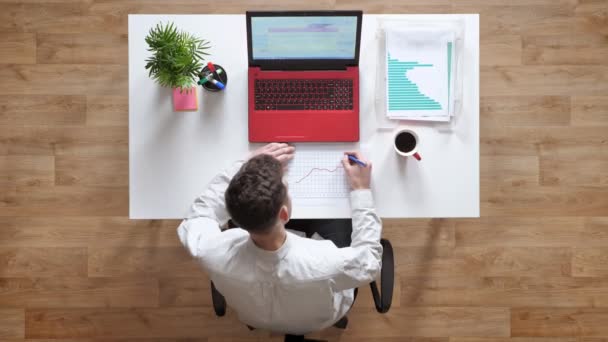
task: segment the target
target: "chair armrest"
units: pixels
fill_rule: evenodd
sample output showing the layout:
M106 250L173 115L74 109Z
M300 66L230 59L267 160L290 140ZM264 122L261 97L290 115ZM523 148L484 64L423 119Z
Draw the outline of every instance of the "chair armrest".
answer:
M381 239L380 242L383 248L382 261L382 266L380 279L381 283L381 290L379 293L376 281L370 283L370 286L376 309L380 313L384 313L388 312L391 306L394 286L394 257L392 245L389 240Z
M225 315L226 311L226 303L225 299L222 294L218 291L217 290L214 285L213 282L209 282L211 283L211 293L213 306L216 316L221 317Z

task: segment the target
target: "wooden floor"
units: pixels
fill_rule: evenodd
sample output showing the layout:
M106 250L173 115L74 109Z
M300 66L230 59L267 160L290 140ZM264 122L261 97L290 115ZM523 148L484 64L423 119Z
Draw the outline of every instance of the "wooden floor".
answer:
M251 0L0 0L0 341L98 341L279 341L281 337L250 331L233 317L215 318L210 307L208 280L179 245L175 232L178 221L129 221L128 216L128 120L127 13L242 13L247 9L363 9L368 13L481 13L481 219L451 220L386 220L383 233L395 244L397 280L393 309L385 316L374 312L368 289L364 289L353 310L349 328L343 332L331 329L316 334L332 341L427 342L608 342L608 0L390 0L378 1L344 0L281 1Z

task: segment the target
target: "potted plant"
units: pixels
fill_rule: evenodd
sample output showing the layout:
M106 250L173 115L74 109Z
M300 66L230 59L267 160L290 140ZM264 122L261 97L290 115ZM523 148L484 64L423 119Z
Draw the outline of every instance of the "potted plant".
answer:
M163 87L169 87L173 89L173 103L175 111L192 110L197 110L196 85L198 75L202 68L205 55L210 55L205 51L210 47L208 41L198 38L187 32L177 30L173 23L165 24L160 23L150 30L145 40L149 47L148 51L152 51L152 56L147 59L145 68L149 71L149 76Z

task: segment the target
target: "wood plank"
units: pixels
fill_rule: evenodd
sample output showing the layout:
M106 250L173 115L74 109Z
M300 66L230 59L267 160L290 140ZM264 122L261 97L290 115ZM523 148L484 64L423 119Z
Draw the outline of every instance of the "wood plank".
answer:
M608 189L592 187L565 186L559 187L529 186L523 189L516 186L498 186L492 185L481 189L481 210L483 216L519 216L523 217L544 216L602 216L608 211Z
M436 248L432 247L419 247L395 248L395 267L398 274L410 277L431 277L440 276L445 277L467 275L471 277L492 277L509 276L513 277L538 276L546 277L570 275L571 255L569 248L559 248L497 247L458 247L453 249L445 248Z
M69 186L50 186L48 187L34 187L0 188L0 216L25 216L34 215L57 216L124 216L128 215L128 187L91 187Z
M86 3L91 0L0 0L0 4L11 4L18 3L39 4L55 4L68 2L79 3L85 4Z
M497 247L501 246L506 247L602 247L608 245L608 219L604 218L587 219L579 217L483 217L479 219L462 220L456 221L456 245L460 247Z
M151 338L202 338L212 336L240 336L247 337L250 333L245 325L237 322L234 316L230 313L225 317L219 318L208 308L170 308L104 309L26 309L25 320L26 338L141 338L147 340Z
M0 311L0 338L4 339L13 338L24 338L25 315L23 309L10 309L2 308Z
M451 337L449 342L593 342L589 340L570 337L549 338L537 337L508 337L504 338L472 337L456 337L452 338ZM593 341L596 342L602 342L600 341Z
M166 277L191 277L195 275L204 273L201 268L183 247L141 248L99 248L89 247L88 270L88 274L92 277L112 277L143 276Z
M385 13L389 14L400 13L409 13L413 14L420 13L451 13L451 0L434 0L426 1L423 3L417 3L394 0L382 1L382 2L359 0L336 0L335 9L342 10L360 9L367 13Z
M582 1L579 1L575 9L575 14L595 14L599 16L606 11L606 0L586 0Z
M225 14L243 14L247 9L266 10L310 10L312 4L298 1L290 1L270 2L267 0L233 0L220 2L208 0L180 0L169 3L163 1L135 0L99 0L92 3L87 7L86 14L96 16L109 16L112 18L126 18L128 14L182 14L186 13ZM314 8L321 10L334 8L334 0L314 0Z
M396 337L374 338L373 341L376 342L449 342L449 338L445 337L408 337L404 336L402 337ZM353 337L349 336L345 337L341 336L339 331L334 335L339 336L333 339L329 338L328 342L366 342L370 341L369 337ZM325 335L321 334L322 339L326 336L333 336L331 335ZM284 341L282 340L277 340L277 342ZM215 340L209 339L211 341L215 342Z
M508 155L513 156L539 156L556 155L588 157L608 156L608 145L606 141L606 127L500 127L499 126L484 126L480 132L480 147L482 156Z
M201 276L194 278L161 278L159 281L159 300L160 306L165 307L212 307L210 287L210 281L206 274L199 272Z
M82 127L28 126L0 126L0 143L6 154L27 155L46 155L92 156L128 157L128 127Z
M605 0L585 0L579 2L575 9L575 19L574 23L579 25L573 27L576 29L580 27L584 29L586 33L592 32L604 35L608 34L608 21L606 20L608 12Z
M540 184L546 186L558 186L562 185L571 186L581 186L604 187L608 186L608 154L604 156L588 157L567 156L545 157L540 158Z
M539 64L550 65L604 65L608 64L608 59L604 57L608 54L608 47L604 36L600 34L596 35L564 34L552 36L542 35L524 36L522 60L524 64L528 64L535 65Z
M89 126L128 126L128 96L123 95L121 96L87 96L86 115L86 124Z
M0 185L40 186L41 185L46 186L53 185L55 180L55 162L54 157L50 156L0 156Z
M176 229L179 224L178 220L130 220L126 217L105 217L93 216L71 217L54 217L33 216L29 217L0 217L0 247L158 247L169 246L176 247L181 245L177 237Z
M533 156L523 156L519 157L509 156L484 156L480 161L480 182L482 185L490 185L503 184L518 187L534 186L539 184L539 162L537 157Z
M129 163L127 158L121 157L87 157L59 156L55 158L55 185L62 185L101 186L129 186Z
M138 338L113 338L109 339L105 338L91 338L65 339L4 339L3 342L57 342L61 341L72 342L211 342L206 338L190 338L186 339L176 338L148 338L144 339ZM223 341L230 342L240 342L241 340L231 339L233 338L229 338ZM243 342L252 342L250 341L262 342L266 340L247 340L243 339ZM4 0L0 0L0 4L1 2ZM28 0L31 1L36 1L34 0ZM282 336L281 339L282 342Z
M482 96L480 99L480 117L483 127L492 126L566 126L570 124L570 98L566 96Z
M186 339L178 338L148 338L144 339L140 338L72 338L68 339L42 338L31 339L17 338L13 338L9 339L3 339L2 342L57 342L61 341L72 342L209 342L209 339L205 338L190 338ZM243 339L243 342L249 342L253 341L262 342L265 340L247 340ZM230 340L223 340L227 342L233 342L230 337ZM4 0L0 0L1 3ZM240 340L234 340L239 342Z
M87 271L86 266L87 251L83 248L22 248L0 247L0 273L0 277L50 277L73 276L85 276Z
M354 315L349 316L350 322L348 327L341 336L348 337L359 337L376 338L405 336L410 337L473 336L505 337L509 335L509 311L505 308L475 308L453 307L403 307L390 310L385 319L379 319L376 312L365 309L361 311L357 310Z
M528 186L524 188L516 186L502 186L493 184L481 188L481 211L483 216L519 216L523 217L544 216L604 216L608 211L608 188L602 187L590 187L568 186L553 187L539 186Z
M89 278L62 277L58 278L0 278L0 306L8 308L72 308L95 307L158 307L158 282L154 279L144 278L126 279L118 278Z
M608 126L608 96L574 96L572 99L572 125L579 126Z
M124 65L96 65L74 64L35 64L31 65L13 64L0 65L0 93L6 95L11 94L22 95L120 95L128 93L128 67Z
M597 247L593 248L577 248L573 249L572 268L572 275L579 277L597 277L608 276L608 248L602 248Z
M585 220L585 228L586 230L599 232L600 231L605 231L606 228L608 228L608 217L586 217ZM601 235L597 234L596 236L601 239Z
M80 96L58 95L54 96L40 95L0 95L0 125L80 125L85 123L86 105L84 96Z
M0 32L0 63L8 63L31 64L36 63L36 50L35 35L31 33L4 33Z
M383 238L389 239L394 247L402 247L413 246L422 247L430 244L438 246L454 247L454 221L439 219L432 219L428 220L418 219L383 219L382 234Z
M480 82L485 85L481 88L481 95L506 96L542 96L551 95L555 96L584 95L602 96L608 93L608 66L598 66L565 65L553 66L547 65L529 66L480 66Z
M265 341L272 342L284 342L284 336L277 335L265 334L257 331L253 331L250 337L241 337L237 338L233 337L210 337L206 339L206 342L267 342Z
M87 10L89 6L90 1L43 1L23 3L18 1L3 4L3 10L0 14L0 31L11 32L33 32L56 33L102 33L106 32L117 33L127 33L127 16L103 15L93 15Z
M576 0L511 0L508 4L512 7L522 7L526 8L530 6L543 6L565 8L570 8L576 5L578 1ZM460 6L472 6L481 7L490 10L493 8L500 8L505 7L505 2L501 0L487 0L483 1L477 0L459 0L453 4Z
M519 35L482 35L480 38L480 65L522 65L522 37Z
M44 64L127 64L128 60L128 40L126 34L91 33L85 34L54 34L38 33L36 37L36 46L37 50L36 59L37 63Z
M493 277L475 278L464 274L459 276L425 278L403 277L401 288L401 306L443 306L508 307L545 307L608 307L608 278L539 277Z
M529 32L560 32L564 29L558 28L556 23L571 25L575 4L558 6L554 3L549 3L545 0L541 3L535 4L532 2L526 6L506 4L507 3L498 4L493 0L487 4L474 0L465 0L464 2L458 1L453 1L453 13L480 13L480 38L493 35L510 35L514 34L519 35ZM517 0L515 3L524 2L521 0Z
M569 336L592 337L599 337L608 336L608 325L604 324L608 321L608 308L513 308L511 314L511 332L512 336L549 337Z
M491 35L518 34L523 35L548 35L552 36L577 34L582 36L608 33L608 26L603 18L606 5L598 4L595 10L581 11L577 10L579 6L575 0L569 0L551 3L535 3L531 2L529 6L512 5L512 2L494 5L479 1L475 4L469 4L465 2L453 1L453 13L480 13L480 36ZM517 0L518 3L526 3L521 0Z

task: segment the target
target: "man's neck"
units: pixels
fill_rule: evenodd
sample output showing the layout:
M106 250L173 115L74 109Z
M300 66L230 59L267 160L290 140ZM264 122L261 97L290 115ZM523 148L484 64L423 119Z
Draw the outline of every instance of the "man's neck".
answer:
M256 246L264 250L271 251L275 251L282 247L285 242L287 236L286 231L282 225L273 228L272 232L262 235L251 235L251 237Z

